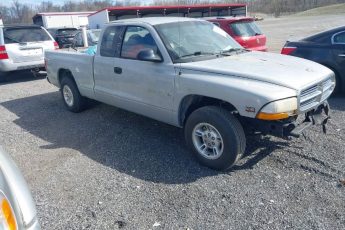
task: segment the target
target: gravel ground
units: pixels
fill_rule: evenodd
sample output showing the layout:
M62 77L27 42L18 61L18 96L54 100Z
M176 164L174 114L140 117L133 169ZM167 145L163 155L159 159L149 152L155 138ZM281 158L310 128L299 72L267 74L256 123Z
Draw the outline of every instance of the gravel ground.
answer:
M294 139L289 141L271 137L248 137L246 155L231 172L222 173L200 166L189 153L184 144L182 130L144 117L102 104L95 105L85 112L78 114L67 112L64 108L58 90L42 78L31 78L24 74L16 74L11 81L0 85L0 142L15 160L27 180L37 204L39 219L43 229L306 229L345 229L345 186L339 181L345 179L345 163L344 159L345 141L345 105L343 97L331 99L332 117L327 135L323 135L319 127L314 127L307 132L307 138Z

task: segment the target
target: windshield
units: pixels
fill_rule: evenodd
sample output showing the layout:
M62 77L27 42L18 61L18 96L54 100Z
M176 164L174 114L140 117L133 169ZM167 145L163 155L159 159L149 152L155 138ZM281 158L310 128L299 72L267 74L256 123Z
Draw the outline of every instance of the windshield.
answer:
M241 21L239 22L231 23L230 26L235 35L243 37L248 37L252 36L261 35L262 33L261 31L255 23L256 22L250 21Z
M243 49L241 46L224 31L218 27L206 21L189 21L181 23L177 22L157 25L155 27L162 39L170 55L174 62L184 62L193 61L193 58L199 56L214 58L216 54L219 54L225 51Z

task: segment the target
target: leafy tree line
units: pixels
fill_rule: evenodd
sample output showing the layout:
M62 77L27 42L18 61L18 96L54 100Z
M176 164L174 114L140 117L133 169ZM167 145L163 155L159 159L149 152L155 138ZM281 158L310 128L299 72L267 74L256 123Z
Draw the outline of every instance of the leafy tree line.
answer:
M67 0L61 5L54 4L52 0L43 1L38 5L23 4L18 0L12 0L11 6L5 6L0 3L0 10L4 23L10 24L11 23L32 23L32 16L39 12L57 12L80 11L95 11L109 6L142 5L146 1L136 0L86 0L78 2ZM153 5L199 4L218 3L244 3L248 4L249 11L254 12L261 12L278 16L283 13L290 13L302 11L316 7L339 3L345 3L345 0L154 0L150 3Z
M283 13L294 13L314 8L328 5L341 3L345 3L345 0L154 0L153 4L158 5L179 4L192 4L215 3L246 3L250 12L259 12L269 14L274 14L275 16L279 16Z

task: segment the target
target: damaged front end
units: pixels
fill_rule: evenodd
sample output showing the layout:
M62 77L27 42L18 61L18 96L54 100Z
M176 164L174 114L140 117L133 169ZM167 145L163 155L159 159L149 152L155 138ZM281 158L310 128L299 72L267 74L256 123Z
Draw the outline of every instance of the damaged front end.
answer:
M327 131L326 127L330 117L329 113L330 113L329 105L327 101L323 103L316 108L304 114L304 118L302 121L300 118L303 114L282 120L272 121L268 121L256 119L250 119L246 118L242 124L245 124L246 130L256 133L260 133L264 135L271 135L283 138L299 137L304 134L304 131L313 125L318 125L322 127L322 130L325 134Z

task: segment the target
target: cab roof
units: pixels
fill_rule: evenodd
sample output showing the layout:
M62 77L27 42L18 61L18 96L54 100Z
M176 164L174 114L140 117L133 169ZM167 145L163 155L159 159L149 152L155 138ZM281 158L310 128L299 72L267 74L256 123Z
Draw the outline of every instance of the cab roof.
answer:
M195 21L206 21L204 20L192 18L182 17L168 17L164 16L166 17L149 17L139 18L123 19L109 22L111 23L109 24L124 23L131 23L135 22L140 23L144 23L149 24L154 26L155 25L171 23L176 22Z

